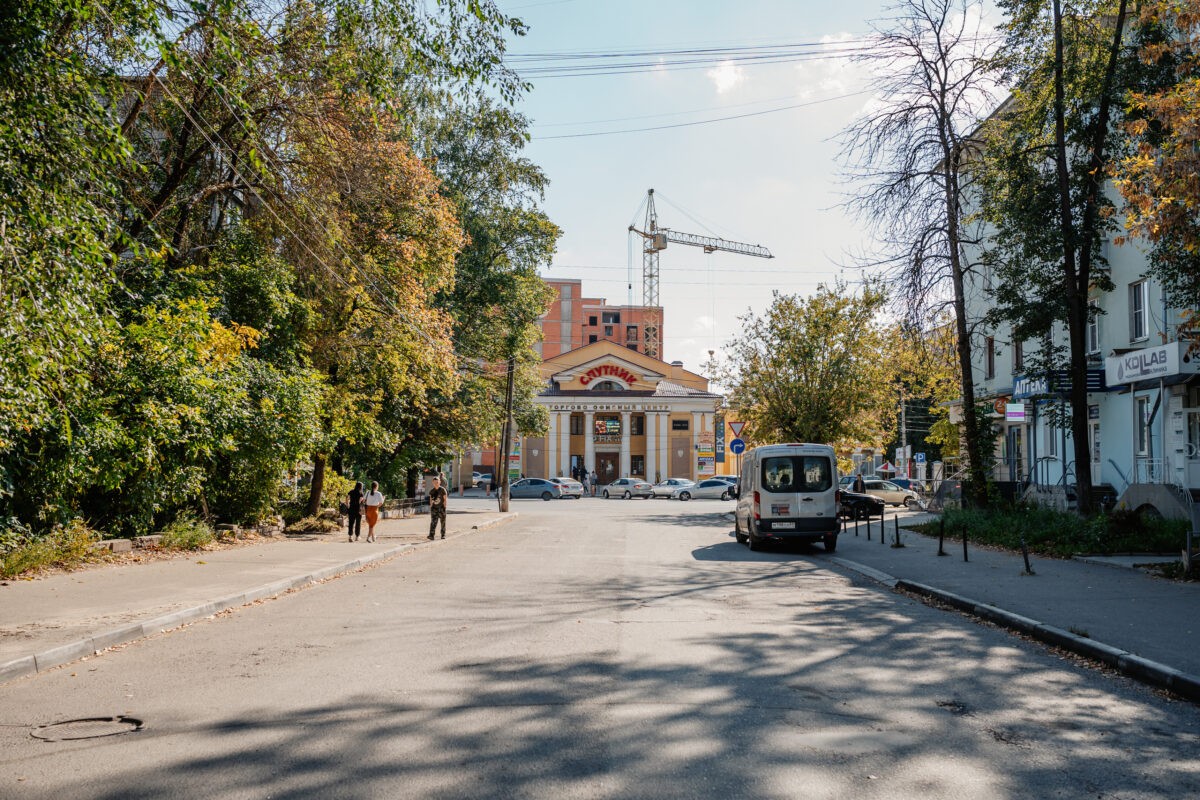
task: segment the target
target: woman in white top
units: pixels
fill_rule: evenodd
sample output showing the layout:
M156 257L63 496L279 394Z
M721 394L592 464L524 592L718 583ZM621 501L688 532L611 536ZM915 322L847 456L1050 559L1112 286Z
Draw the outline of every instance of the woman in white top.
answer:
M378 482L372 482L370 491L364 496L364 503L366 507L366 517L368 524L368 532L367 541L372 542L376 541L374 530L379 518L380 509L384 502L384 497L382 493L378 491Z

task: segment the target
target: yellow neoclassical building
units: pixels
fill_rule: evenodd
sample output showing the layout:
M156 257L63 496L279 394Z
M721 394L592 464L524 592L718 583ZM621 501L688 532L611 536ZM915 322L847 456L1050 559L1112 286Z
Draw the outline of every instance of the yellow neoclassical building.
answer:
M715 457L715 447L724 447L714 419L723 397L709 391L707 378L684 369L680 361L667 363L608 341L599 341L544 360L541 368L547 387L536 401L549 411L548 435L522 438L520 462L526 477L570 476L578 465L596 473L600 486L625 475L656 481L671 477L702 478L721 472Z

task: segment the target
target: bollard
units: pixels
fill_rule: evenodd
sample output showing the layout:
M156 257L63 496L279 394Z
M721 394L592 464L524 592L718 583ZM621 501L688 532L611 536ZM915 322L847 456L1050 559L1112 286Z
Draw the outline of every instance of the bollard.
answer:
M1035 575L1030 563L1029 554L1025 537L1022 532L1020 539L1022 552L1025 566L1025 571L1023 574L1032 576Z
M895 538L892 547L895 548L900 548L904 547L900 539L900 531L898 519L898 512L894 517L894 532Z
M866 537L869 542L871 539L871 531L872 527L871 518L869 511L865 518L866 524Z
M961 525L962 531L963 557L964 562L969 562L968 554L967 531L967 526L965 522Z
M886 506L885 509L881 511L880 533L879 540L881 544L885 544L886 532Z
M936 556L949 556L944 550L945 526L945 520L943 516L940 520L939 533L939 547Z

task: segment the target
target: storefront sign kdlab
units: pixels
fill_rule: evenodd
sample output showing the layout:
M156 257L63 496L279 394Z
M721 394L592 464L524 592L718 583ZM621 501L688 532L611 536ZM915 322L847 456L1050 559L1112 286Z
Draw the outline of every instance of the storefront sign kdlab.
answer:
M1105 363L1107 383L1112 384L1126 384L1148 379L1168 378L1182 374L1193 374L1200 373L1200 357L1188 352L1188 344L1184 342L1173 342L1161 346L1146 348L1107 358Z

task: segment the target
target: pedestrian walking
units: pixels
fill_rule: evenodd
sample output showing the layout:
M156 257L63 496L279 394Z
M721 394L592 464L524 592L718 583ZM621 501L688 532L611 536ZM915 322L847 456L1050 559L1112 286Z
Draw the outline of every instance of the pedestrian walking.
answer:
M357 482L354 487L347 495L348 541L352 542L357 540L361 532L361 523L363 492L363 482Z
M584 470L580 469L579 472L581 477L580 482L582 485L582 493L586 495L589 490L589 479L587 474Z
M865 482L861 471L856 474L853 484L853 491L856 493L865 493Z
M597 479L597 474L594 468L590 471L590 477L591 491L593 497L596 493Z
M431 540L435 539L435 532L440 519L441 533L441 538L445 540L446 530L446 513L448 494L446 490L441 484L441 479L436 476L432 479L433 486L428 494L430 507L430 527L427 539Z
M368 532L367 541L372 542L376 541L374 530L380 515L381 508L384 503L384 495L378 491L378 482L372 482L371 487L371 491L367 493L365 497L366 515L368 526Z

